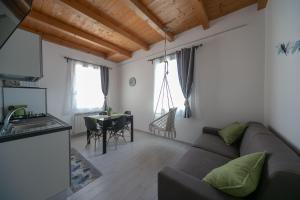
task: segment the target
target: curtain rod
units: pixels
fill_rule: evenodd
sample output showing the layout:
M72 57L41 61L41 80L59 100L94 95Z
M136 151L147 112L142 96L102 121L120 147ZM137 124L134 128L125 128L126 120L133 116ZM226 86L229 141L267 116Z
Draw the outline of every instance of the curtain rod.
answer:
M180 45L167 49L167 51L174 50L175 50L175 52L169 54L171 55L175 53L176 52L176 49L180 48L184 48L188 45L194 44L207 39L220 35L224 33L239 29L247 26L249 24L241 24L243 25L234 26L236 27L229 28L225 30L218 32L215 33L207 36L205 36L201 38L187 43L182 45ZM151 57L160 53L162 52L157 52L153 54L146 57ZM149 61L152 61L156 59L156 58L152 59L147 60ZM156 57L159 58L164 56L158 56L160 57ZM201 43L200 45L202 45Z
M65 58L68 63L68 60L71 60L80 62L92 65L100 67L102 66L106 67L110 70L113 70L111 69L113 68L102 65L89 62L77 59L75 59L70 57L64 56L64 60Z
M148 59L148 61L153 62L154 60L164 58L164 55L150 59ZM204 45L202 43L198 45L194 45L191 47L197 47L195 48L201 47ZM176 54L176 51L173 52L168 54L166 54L166 56L170 56ZM186 48L188 48L187 46Z

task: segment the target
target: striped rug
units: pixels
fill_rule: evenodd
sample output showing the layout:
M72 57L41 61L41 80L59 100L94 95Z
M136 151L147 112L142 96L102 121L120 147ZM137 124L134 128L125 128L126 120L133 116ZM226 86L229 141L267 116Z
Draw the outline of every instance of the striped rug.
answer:
M98 178L102 175L95 167L80 154L76 149L72 148L71 151L71 188L74 193L84 187Z

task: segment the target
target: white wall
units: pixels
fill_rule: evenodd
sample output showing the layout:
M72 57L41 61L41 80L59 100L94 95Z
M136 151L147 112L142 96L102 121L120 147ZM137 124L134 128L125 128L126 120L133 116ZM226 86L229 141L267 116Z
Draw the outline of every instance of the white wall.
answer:
M299 77L300 71L300 52L286 56L282 54L278 56L276 46L282 42L292 42L300 39L300 28L299 24L300 14L300 0L289 0L285 1L279 0L272 0L268 2L266 13L266 91L266 122L297 148L300 149L300 126L299 122L300 116L300 81Z
M119 81L119 75L120 69L116 67L116 63L108 61L102 58L96 56L72 49L68 48L45 41L42 42L43 60L43 71L44 77L37 82L21 82L22 86L34 86L47 88L47 103L48 113L49 113L71 124L71 116L63 113L64 109L67 86L67 64L64 56L83 60L89 62L106 65L113 68L110 72L110 81L108 99L109 106L111 106L115 112L120 112ZM0 120L2 116L2 95L0 90ZM3 86L1 81L0 86Z
M257 11L256 6L252 6L211 22L211 27L204 32L200 26L176 36L176 40L172 43L168 43L168 48L174 49L179 46L185 45L196 40L240 25L247 24L245 27L231 31L203 41L204 46L197 51L196 58L196 66L194 82L194 90L192 98L192 103L193 117L189 119L177 118L176 124L177 134L177 139L186 142L193 142L199 135L203 126L208 125L220 127L236 120L243 121L254 120L263 122L264 116L264 20L264 11ZM163 43L162 42L152 46L150 51L146 52L142 50L134 54L133 58L121 64L121 109L125 110L127 109L132 110L135 117L135 128L148 131L148 126L153 116L154 68L151 63L146 60L157 55L162 55ZM136 87L129 87L128 81L131 76L136 76L137 82Z
M63 56L66 56L94 63L106 65L113 68L110 72L110 81L108 98L109 104L114 110L119 111L119 96L118 98L119 90L119 69L117 68L115 63L105 60L99 57L95 56L72 49L60 46L49 42L43 41L43 63L44 77L39 81L38 86L47 88L48 112L61 119L65 120L66 122L70 122L71 116L65 115L63 113L64 109L64 105L67 83L67 63Z

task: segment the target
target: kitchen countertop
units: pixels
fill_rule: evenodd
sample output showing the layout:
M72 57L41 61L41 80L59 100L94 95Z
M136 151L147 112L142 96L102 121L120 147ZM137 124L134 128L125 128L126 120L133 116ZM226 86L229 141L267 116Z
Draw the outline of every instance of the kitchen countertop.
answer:
M26 138L31 137L58 132L72 129L72 126L53 116L48 114L46 117L42 117L39 119L46 119L53 120L59 123L60 126L46 126L34 129L32 127L32 130L27 132L14 134L15 133L9 133L5 135L0 135L0 143L16 140ZM19 124L26 125L26 123L29 123L34 120L37 120L37 118L33 119L25 119L15 123L15 124Z

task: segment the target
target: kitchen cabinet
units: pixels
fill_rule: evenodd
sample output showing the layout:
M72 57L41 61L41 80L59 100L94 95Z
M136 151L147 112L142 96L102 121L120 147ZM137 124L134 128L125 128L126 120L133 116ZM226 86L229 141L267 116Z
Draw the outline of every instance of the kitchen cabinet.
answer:
M8 40L0 50L0 79L24 80L25 81L35 81L43 76L42 63L42 44L40 36L20 29L17 29Z
M69 131L60 131L47 134L0 143L0 158L1 162L0 167L0 199L27 200L36 200L47 199L63 191L68 189L70 181L70 160Z

